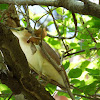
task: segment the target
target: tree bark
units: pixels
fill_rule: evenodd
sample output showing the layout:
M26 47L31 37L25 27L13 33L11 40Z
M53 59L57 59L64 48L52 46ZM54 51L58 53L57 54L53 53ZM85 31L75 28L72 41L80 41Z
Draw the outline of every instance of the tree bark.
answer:
M28 100L54 100L41 84L39 84L39 83L35 77L31 74L30 75L30 70L26 59L24 54L21 49L19 45L18 40L8 28L1 23L0 24L0 50L2 51L6 65L8 66L8 68L12 74L12 78L10 77L11 82L19 84L18 86L20 86L19 88L22 93L26 96ZM14 89L12 89L13 87L8 81L7 83L8 87L10 87L13 91L14 94ZM2 79L0 75L1 82L3 78ZM4 80L3 81L4 83Z
M76 0L0 0L0 3L14 4L23 5L29 4L30 5L41 5L52 6L59 7L63 7L69 10L74 13L77 13L85 15L89 15L94 16L100 18L100 5L93 3L88 0L78 0L80 1Z

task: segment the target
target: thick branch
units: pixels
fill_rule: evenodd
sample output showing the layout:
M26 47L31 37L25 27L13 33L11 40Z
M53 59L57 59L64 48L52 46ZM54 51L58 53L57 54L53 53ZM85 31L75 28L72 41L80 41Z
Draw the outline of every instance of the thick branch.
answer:
M18 42L17 38L13 35L11 31L7 29L4 25L0 23L0 49L3 53L5 62L8 66L9 70L12 72L13 76L13 78L17 81L21 88L21 92L29 99L27 100L53 100L53 99L47 91L45 91L44 87L40 85L34 76L29 73L30 71L30 69L29 69L27 61L24 54L21 49Z
M89 15L94 16L100 18L100 5L98 5L87 0L87 2L85 3L80 1L80 2L77 0L0 0L0 3L17 4L24 5L28 4L31 5L41 5L52 6L59 7L63 7L73 12L73 13L77 13L85 15Z
M58 3L58 1L56 0L0 0L0 3L4 3L13 4L17 4L15 3L22 5L27 5L25 4L32 5L49 5L47 6L51 5L51 6L59 4Z

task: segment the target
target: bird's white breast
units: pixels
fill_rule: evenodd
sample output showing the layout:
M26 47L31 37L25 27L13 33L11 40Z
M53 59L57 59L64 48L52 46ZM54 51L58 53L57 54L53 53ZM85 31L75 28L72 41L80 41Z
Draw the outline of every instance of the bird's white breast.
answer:
M29 43L27 43L27 37L26 39L25 35L19 34L21 32L17 33L19 32L12 32L18 37L21 48L24 53L26 57L30 67L39 74L41 73L47 77L47 78L55 80L55 81L64 86L65 86L63 80L61 76L58 72L48 60L41 54L40 49L41 49L39 45L35 45L35 43L33 47L31 42ZM33 52L36 48L36 52L33 53Z
M50 79L52 79L56 81L62 85L64 86L63 80L59 73L58 72L52 65L49 61L42 56L40 50L39 51L40 47L39 45L35 45L37 50L33 55L33 53L31 47L31 43L27 43L27 45L23 45L23 41L20 41L20 44L22 49L25 54L29 64L30 65L32 66L29 66L39 74L41 73Z

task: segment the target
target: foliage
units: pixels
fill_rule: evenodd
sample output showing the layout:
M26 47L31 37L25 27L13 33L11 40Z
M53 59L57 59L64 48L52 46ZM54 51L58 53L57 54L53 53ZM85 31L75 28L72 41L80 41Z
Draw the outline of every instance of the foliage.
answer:
M0 83L0 100L8 100L10 98L10 99L11 100L15 100L15 99L12 95L11 99L10 96L11 96L12 92L10 89L11 88L9 88L4 84Z
M32 21L33 21L38 24L36 27L42 23L42 27L44 25L43 23L47 22L46 28L47 27L49 31L48 33L56 37L58 36L58 38L57 38L47 37L44 39L49 45L57 51L58 51L61 57L63 55L62 50L63 52L67 52L63 57L63 61L62 63L67 72L70 82L76 88L73 88L72 93L75 94L76 100L80 100L78 99L82 98L82 100L88 100L88 98L95 98L96 94L99 94L100 84L100 39L100 19L96 18L92 16L82 16L78 14L75 14L77 21L77 34L74 38L70 39L63 39L64 44L68 47L67 50L63 44L61 39L58 39L61 37L70 37L74 35L75 31L75 29L74 20L71 12L61 7L57 8L52 7L50 10L53 12L56 24L57 24L59 32L60 32L60 37L57 30L51 31L50 28L52 28L54 24L55 26L54 20L49 19L49 17L52 18L51 14L48 14L46 5L45 7L43 6L45 10L46 16L45 20L43 19L45 15L43 17L43 13L35 14L35 15L30 11L31 22ZM53 94L57 87L50 84L49 83L46 87L46 91L47 90L52 94ZM5 88L5 85L1 84L0 85L0 92L2 92L2 91L6 93L11 92L8 87L7 89L1 90L1 88ZM3 10L8 8L7 5L3 4L0 5L0 10ZM24 16L21 21L22 21L25 27L27 26L27 21L26 23ZM59 91L58 93L59 95L63 95L69 97L67 93L64 93ZM9 100L14 100L13 98ZM2 99L0 98L0 100L4 100ZM56 10L53 11L55 8ZM43 20L42 22L40 21Z

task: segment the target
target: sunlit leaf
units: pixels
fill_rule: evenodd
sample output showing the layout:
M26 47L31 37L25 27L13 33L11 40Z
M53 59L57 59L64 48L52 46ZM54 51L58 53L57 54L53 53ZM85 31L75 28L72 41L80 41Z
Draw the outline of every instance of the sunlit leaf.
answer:
M49 37L48 42L52 45L57 49L59 49L61 47L60 42L54 39L50 38Z
M100 43L97 43L96 46L96 48L100 48Z
M97 53L100 57L100 50L98 50Z
M82 70L78 68L74 69L71 69L69 73L68 74L70 78L79 78L77 77L81 76L82 72Z
M99 32L98 37L100 40L100 34Z
M90 75L100 75L100 70L98 69L93 69L85 68L86 71L88 71Z
M70 64L69 60L65 60L67 61L64 61L63 65L65 70L69 67Z
M86 23L86 25L90 25L88 26L95 28L93 27L98 28L100 28L100 19L96 20L91 20Z
M26 23L25 18L22 18L22 22L24 23L24 27L28 26L27 25L27 21Z
M90 61L85 61L81 63L80 68L83 70L89 65Z
M70 43L70 46L74 47L77 46L77 43Z
M76 87L79 86L81 87L85 85L85 81L83 80L81 81L77 79L73 79L72 81L71 79L71 83L75 85Z
M53 24L55 23L53 21L49 21L47 25L48 26L52 25Z
M53 94L56 89L56 86L51 84L47 84L47 86L45 87L47 91L51 92L49 93L52 94Z
M63 9L64 8L60 7L56 9L56 11L59 15L63 15Z
M8 4L0 4L0 10L8 9Z
M8 88L5 84L0 84L0 91L5 90L9 89Z
M81 94L81 91L77 90L80 88L78 87L77 86L78 89L75 89L74 87L73 91L73 95L74 93L77 94Z
M85 49L86 57L90 57L90 52L89 48L87 48Z
M95 93L96 89L96 83L95 82L89 85L87 85L83 87L85 89L83 90L85 94L89 94L93 95Z
M66 93L58 91L57 95L58 94L60 96L64 96L68 97L70 96Z

